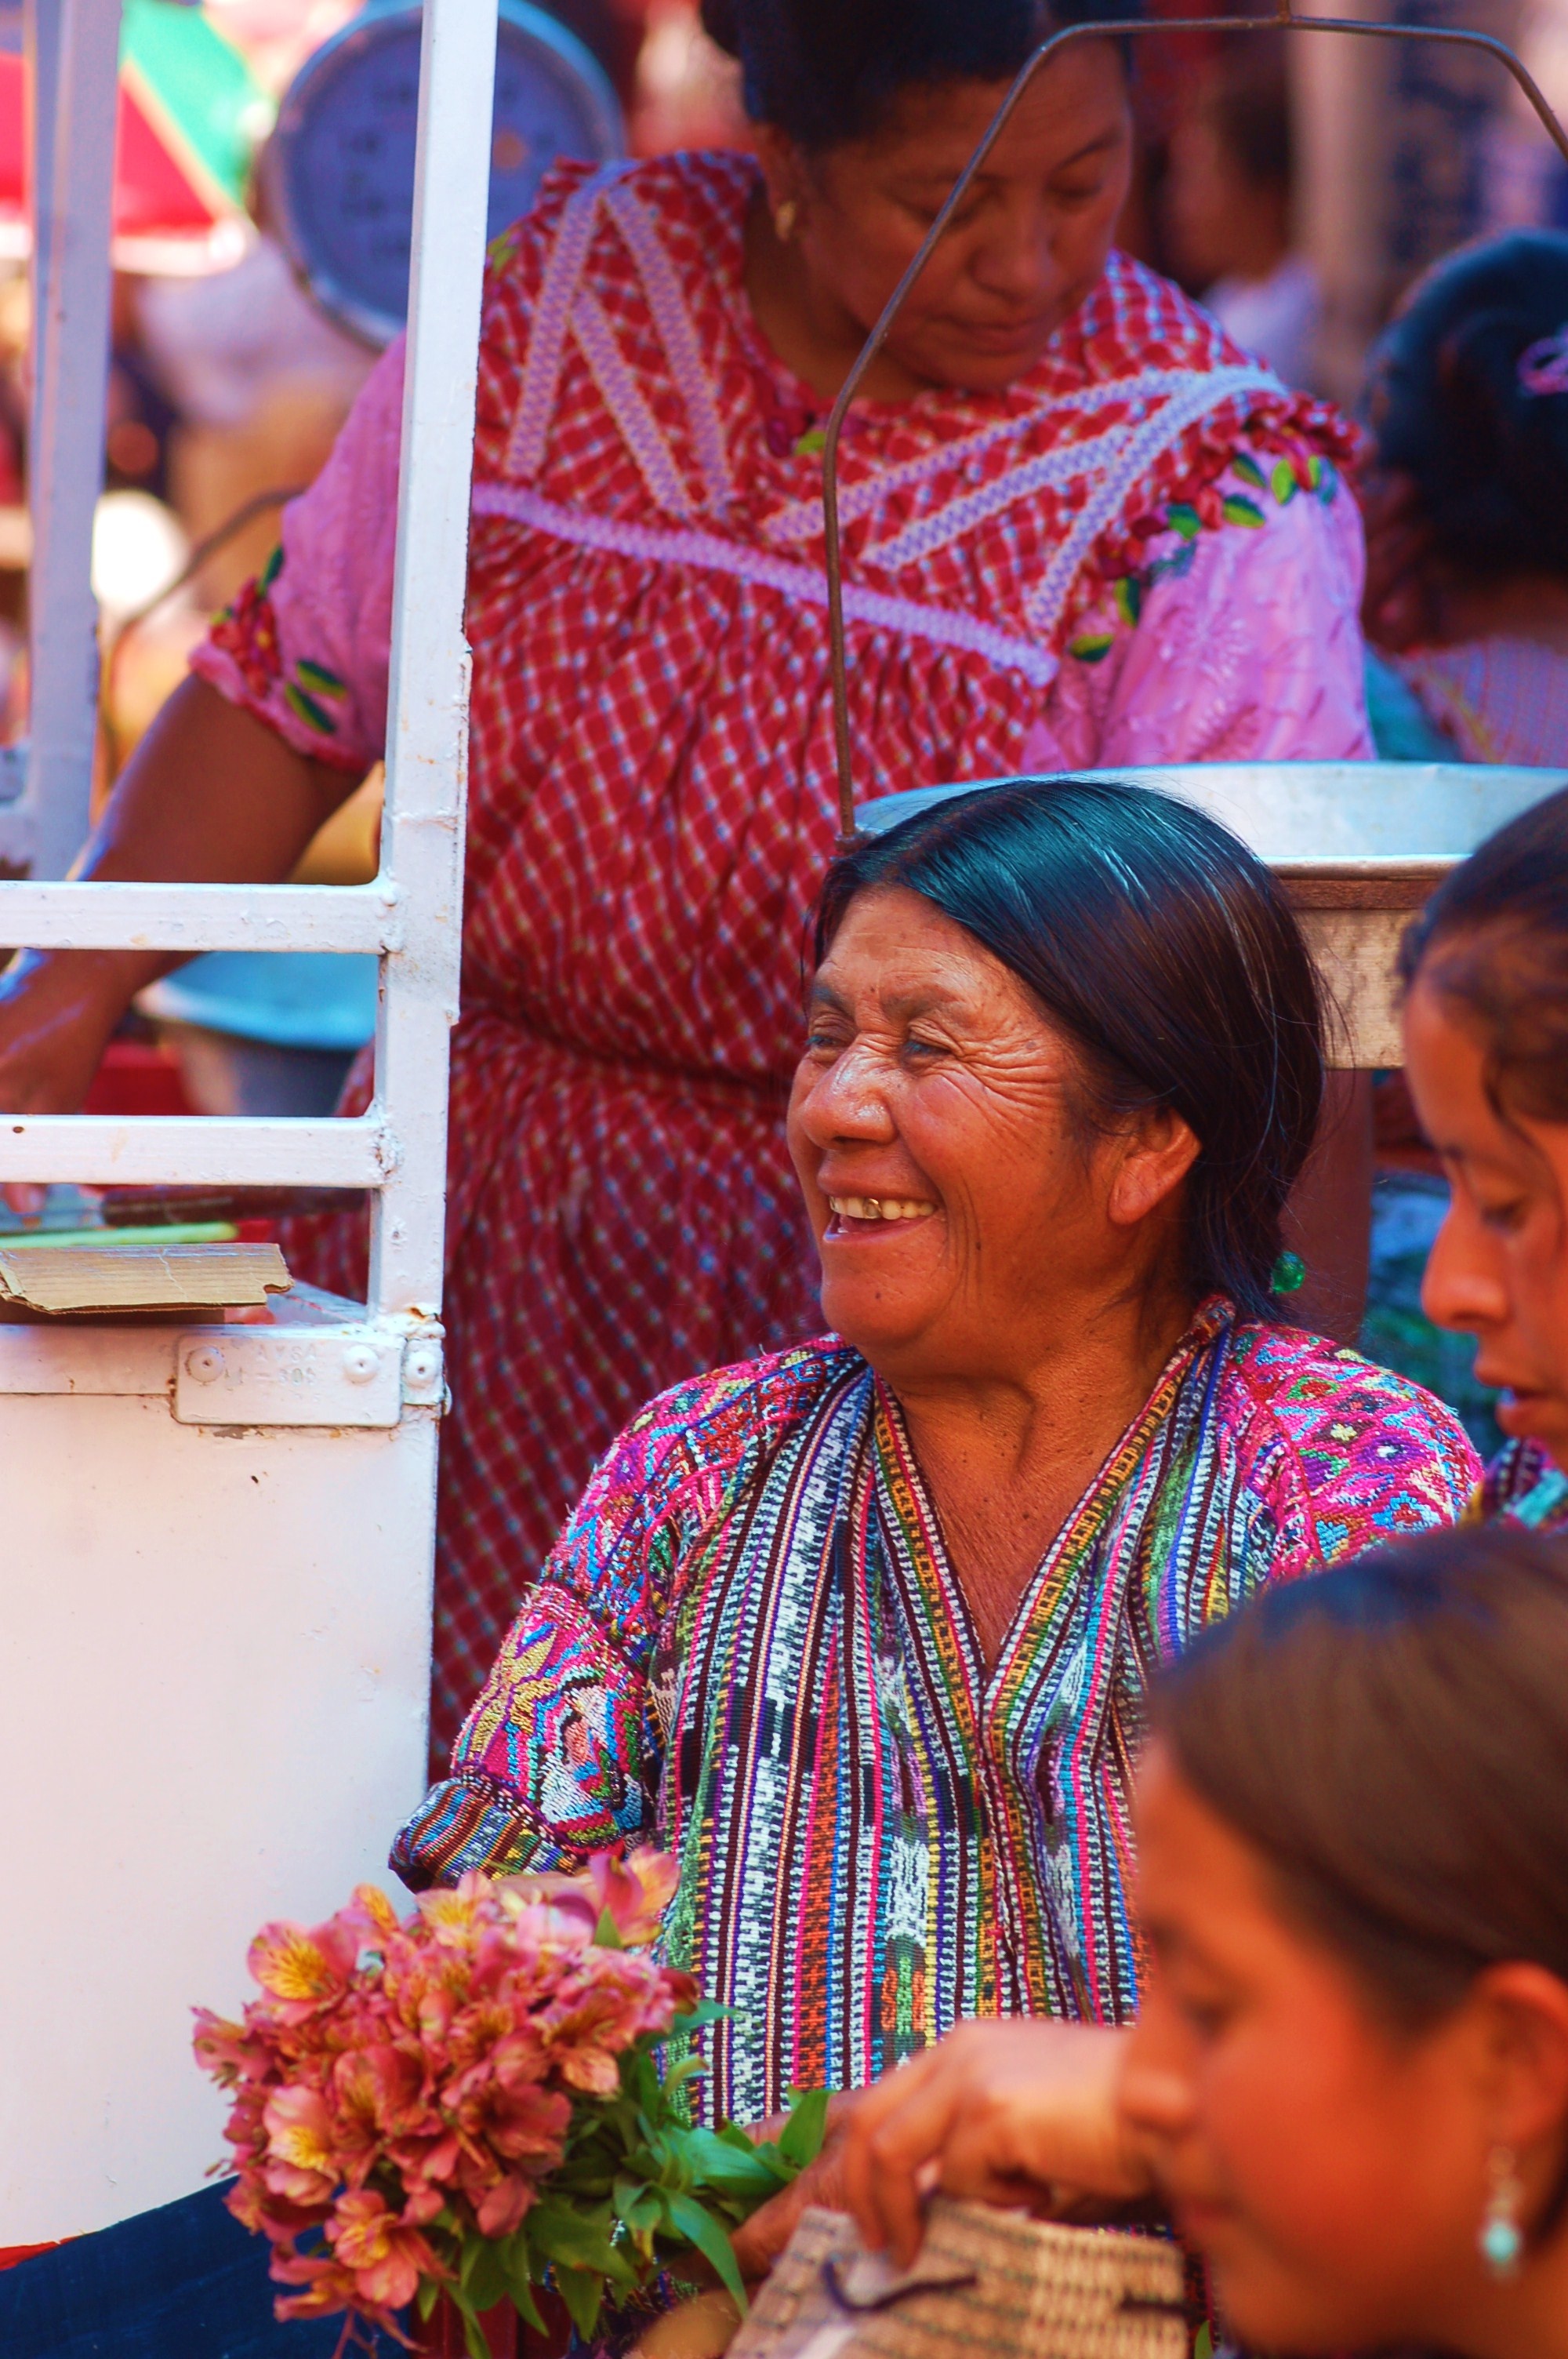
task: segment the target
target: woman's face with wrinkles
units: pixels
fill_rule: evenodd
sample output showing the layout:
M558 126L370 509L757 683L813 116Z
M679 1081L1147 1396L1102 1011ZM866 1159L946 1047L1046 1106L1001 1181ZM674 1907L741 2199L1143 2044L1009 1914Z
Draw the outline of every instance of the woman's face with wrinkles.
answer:
M1138 1234L1150 1214L1171 1201L1197 1147L1183 1125L1179 1143L1124 1134L1087 1140L1075 1103L1082 1075L1077 1052L1011 971L934 905L902 886L864 889L851 903L812 985L806 1045L795 1075L789 1116L789 1143L820 1250L824 1319L890 1378L1003 1374L1074 1321L1082 1326L1140 1283L1137 1266L1153 1244Z

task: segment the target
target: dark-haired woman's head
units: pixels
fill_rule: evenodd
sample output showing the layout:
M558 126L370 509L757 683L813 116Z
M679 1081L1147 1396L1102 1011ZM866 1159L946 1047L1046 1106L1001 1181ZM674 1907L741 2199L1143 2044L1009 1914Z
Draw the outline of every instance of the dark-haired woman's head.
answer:
M747 284L761 322L801 374L826 393L835 389L986 129L1010 82L1050 31L1114 14L1109 0L1068 0L1055 12L1033 0L871 0L845 9L827 0L705 0L704 23L739 60L767 187L767 212L752 223ZM1038 73L904 307L869 391L897 397L932 383L995 390L1033 365L1057 326L1102 273L1127 184L1131 146L1123 64L1111 40L1075 42Z
M1176 262L1191 283L1202 288L1231 274L1250 282L1266 279L1291 251L1293 162L1289 92L1283 54L1253 37L1238 54L1226 58L1173 130L1162 204Z
M1124 2109L1150 2143L1183 2231L1205 2251L1226 2321L1245 2343L1290 2351L1424 2345L1468 2353L1561 2352L1568 2291L1568 1551L1561 1542L1498 1526L1429 1536L1314 1579L1271 1591L1203 1640L1164 1675L1139 1787L1140 1910L1152 1962L1123 2092Z
M1452 1185L1451 1205L1431 1256L1422 1291L1428 1312L1439 1324L1479 1336L1476 1374L1506 1392L1498 1415L1506 1431L1540 1440L1561 1464L1568 1465L1568 791L1551 796L1509 822L1452 874L1410 931L1403 948L1405 1071L1417 1112Z
M1292 914L1266 869L1217 823L1182 801L1113 781L1015 782L952 799L858 847L830 871L820 903L807 1043L789 1114L792 1150L821 1246L826 1318L891 1376L977 1372L1001 1355L1026 1364L1141 1304L1152 1333L1174 1339L1202 1295L1220 1290L1248 1317L1269 1317L1283 1201L1311 1144L1322 1093L1319 1006L1311 965Z
M1568 234L1521 230L1457 252L1421 279L1374 353L1367 402L1383 486L1370 507L1369 626L1392 646L1411 639L1468 636L1463 617L1446 625L1443 601L1518 582L1568 584ZM1419 565L1405 560L1404 579L1383 582L1382 544L1421 553ZM1390 623L1379 629L1379 614L1386 605Z

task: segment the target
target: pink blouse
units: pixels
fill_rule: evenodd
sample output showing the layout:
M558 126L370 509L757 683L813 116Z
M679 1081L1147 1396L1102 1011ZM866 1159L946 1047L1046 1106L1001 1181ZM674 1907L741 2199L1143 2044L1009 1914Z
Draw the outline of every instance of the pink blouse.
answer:
M1148 547L1158 578L1132 625L1118 610L1112 592L1076 636L1024 745L1024 767L1043 771L1209 760L1371 758L1357 620L1365 561L1359 511L1342 483L1328 501L1303 495L1282 505L1227 476L1218 490L1261 522L1227 522L1187 541L1168 531ZM401 339L379 362L315 487L284 512L284 566L268 587L282 675L247 679L244 654L213 640L198 648L192 668L232 699L253 706L301 752L362 774L384 751L404 357Z

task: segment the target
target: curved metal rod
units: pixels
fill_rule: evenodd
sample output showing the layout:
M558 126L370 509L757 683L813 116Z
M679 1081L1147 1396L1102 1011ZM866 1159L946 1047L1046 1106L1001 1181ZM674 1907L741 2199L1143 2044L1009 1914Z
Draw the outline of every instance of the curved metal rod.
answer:
M823 493L840 847L855 839L853 766L849 733L838 474L839 440L846 414L900 310L968 189L1040 67L1068 44L1084 39L1188 32L1323 31L1390 39L1436 42L1489 52L1509 70L1566 162L1568 135L1520 60L1500 38L1479 32L1294 15L1287 0L1278 12L1260 16L1112 20L1075 25L1047 38L1020 69L986 131L885 305L846 378L830 412L823 449Z

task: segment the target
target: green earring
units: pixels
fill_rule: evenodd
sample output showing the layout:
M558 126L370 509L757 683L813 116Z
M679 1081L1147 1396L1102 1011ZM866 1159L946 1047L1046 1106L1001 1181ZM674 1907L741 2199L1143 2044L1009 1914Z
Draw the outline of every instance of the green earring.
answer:
M1512 2151L1503 2146L1493 2147L1487 2158L1489 2187L1477 2241L1478 2249L1490 2275L1502 2281L1513 2277L1518 2271L1525 2245L1519 2214L1524 2191Z
M1278 1296L1296 1292L1303 1285L1306 1274L1304 1264L1300 1257L1293 1253L1287 1251L1280 1255L1273 1267L1271 1279L1271 1291Z

